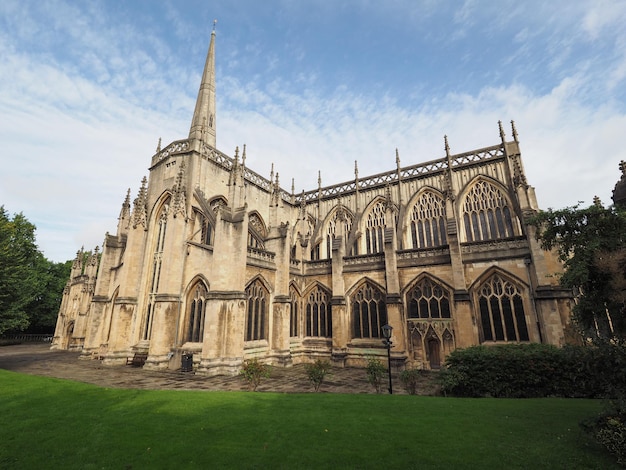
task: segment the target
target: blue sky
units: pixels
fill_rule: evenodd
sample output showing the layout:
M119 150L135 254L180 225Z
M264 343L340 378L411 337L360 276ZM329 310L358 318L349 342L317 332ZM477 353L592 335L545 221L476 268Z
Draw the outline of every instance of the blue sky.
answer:
M235 146L247 144L248 166L268 178L272 162L281 176L281 185L288 190L294 177L296 191L315 188L319 169L324 186L352 179L357 159L360 177L394 168L396 147L404 166L443 157L443 136L447 134L453 154L499 143L497 120L502 120L510 139L510 119L516 121L528 180L535 188L541 208L562 208L599 196L607 205L619 175L618 164L626 155L622 142L626 127L626 2L618 0L489 1L485 0L290 1L108 0L1 0L0 7L0 201L10 213L23 212L37 227L37 242L46 256L55 261L70 259L83 244L87 250L101 244L106 230L114 233L121 204L129 187L134 199L160 137L164 144L187 136L213 21L217 18L217 140L219 149L232 156Z

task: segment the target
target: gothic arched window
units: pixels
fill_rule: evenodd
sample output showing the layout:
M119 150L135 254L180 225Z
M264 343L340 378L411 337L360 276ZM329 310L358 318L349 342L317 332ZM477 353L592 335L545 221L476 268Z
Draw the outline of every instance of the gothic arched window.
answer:
M340 206L340 209L336 210L328 225L326 239L326 259L332 259L332 250L333 240L341 233L339 231L343 223L343 229L344 243L349 235L352 227L352 218L343 207Z
M169 209L169 198L161 207L157 221L153 257L150 290L146 315L144 321L142 339L150 341L153 322L154 302L159 286L160 277L162 268L163 254Z
M213 244L214 233L213 226L208 218L204 217L202 222L201 235L201 243L212 246Z
M381 327L387 323L387 316L385 300L385 294L373 284L366 282L353 295L351 301L353 336L355 338L381 338Z
M413 248L428 248L435 247L447 244L446 235L446 219L445 204L443 199L430 191L426 191L420 195L415 204L411 213L411 224L410 222L412 244Z
M521 292L517 286L495 273L481 288L478 293L479 298L480 320L483 341L529 341L529 337Z
M199 283L193 290L192 300L189 304L187 329L186 340L188 342L202 342L204 333L204 323L206 308L206 304L207 290L203 283Z
M427 278L424 278L413 287L407 294L408 318L436 319L441 318L451 318L450 299L450 294L446 289Z
M260 216L256 213L252 213L249 217L248 245L250 247L261 249L265 249L264 240L267 235L265 225Z
M245 336L246 341L258 340L267 338L269 299L269 293L259 280L255 280L246 290L248 302L246 319Z
M506 238L515 236L513 221L510 209L507 204L507 200L500 190L492 184L486 181L479 181L474 184L465 198L463 220L465 228L466 241L470 242Z
M300 298L297 292L293 286L290 286L290 337L299 337L299 326Z
M365 232L366 249L366 253L369 254L382 252L384 248L383 241L383 237L385 226L385 206L383 202L379 201L374 206L367 216Z
M313 337L332 337L332 317L330 297L329 293L318 286L307 295L305 310L306 313L305 318L305 335Z

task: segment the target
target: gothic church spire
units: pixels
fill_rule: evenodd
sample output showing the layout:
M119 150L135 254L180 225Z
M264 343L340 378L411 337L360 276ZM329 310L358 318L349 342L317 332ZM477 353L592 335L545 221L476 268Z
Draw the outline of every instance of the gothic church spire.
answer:
M210 43L194 112L189 135L189 140L197 139L202 141L214 148L216 147L216 115L215 92L215 57L214 52L215 34L215 25L217 21L215 19L211 36Z

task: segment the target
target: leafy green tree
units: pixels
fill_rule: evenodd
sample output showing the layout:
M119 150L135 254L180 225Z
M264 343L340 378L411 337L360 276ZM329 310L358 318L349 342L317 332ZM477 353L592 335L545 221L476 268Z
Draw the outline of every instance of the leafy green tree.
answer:
M577 206L556 210L541 211L529 221L537 228L536 236L544 249L555 249L565 268L560 280L562 286L573 289L577 296L577 302L573 309L573 318L583 336L594 340L626 338L626 211L614 206L604 208L597 199L592 206L585 208Z
M39 285L40 281L37 276L37 267L43 257L35 245L35 226L26 219L23 214L15 214L11 219L3 206L0 206L0 334L10 330L20 331L26 328L29 324L27 308L40 289Z
M40 261L37 266L38 290L29 304L27 310L29 318L29 325L26 331L30 333L53 333L55 328L59 309L62 300L63 292L71 271L72 261L67 261L63 263L55 263L41 257Z

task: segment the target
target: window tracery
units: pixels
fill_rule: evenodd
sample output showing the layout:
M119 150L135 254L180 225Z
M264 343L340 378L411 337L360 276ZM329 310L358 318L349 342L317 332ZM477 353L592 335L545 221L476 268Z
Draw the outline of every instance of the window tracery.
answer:
M385 206L384 201L378 201L374 206L367 216L365 232L366 252L368 254L378 253L383 251L384 246L383 244L384 240L383 236L385 227Z
M290 294L290 337L299 337L299 330L300 297L298 293L294 287L290 286L289 292Z
M332 337L332 308L330 300L330 293L317 286L307 295L305 310L306 336L315 337Z
M449 292L440 285L432 281L428 278L424 278L414 286L407 294L408 318L432 319L451 318L450 297Z
M467 242L491 240L516 236L510 209L507 204L507 199L497 187L486 181L478 181L471 188L465 199L463 207L464 211L463 218Z
M169 198L162 206L158 218L154 253L153 254L152 273L150 286L150 290L147 309L143 327L142 340L150 340L152 331L154 307L155 298L158 290L162 267L163 254L169 209Z
M193 290L193 296L189 306L186 342L202 342L204 333L204 323L206 308L207 289L203 283L199 283Z
M480 320L483 341L529 341L529 337L523 303L522 293L518 287L498 274L494 274L486 283L481 286L478 294L479 298Z
M269 293L262 283L257 279L246 288L246 293L248 302L247 309L245 332L245 340L248 341L267 339L267 325L269 302Z
M425 191L420 195L415 204L411 213L411 220L410 224L411 232L411 239L413 248L431 248L447 244L446 229L446 218L445 203L443 199L430 191Z
M353 295L351 301L353 336L355 338L381 338L381 327L388 323L385 300L385 294L378 288L370 282L365 282Z

